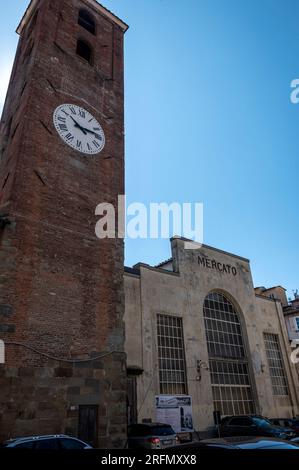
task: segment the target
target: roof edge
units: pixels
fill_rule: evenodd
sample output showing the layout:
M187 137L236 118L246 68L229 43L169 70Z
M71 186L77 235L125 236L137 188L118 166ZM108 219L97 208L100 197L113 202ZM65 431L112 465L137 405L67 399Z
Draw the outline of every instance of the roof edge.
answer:
M264 295L260 294L254 294L255 296L256 297L264 300L273 302L277 302L281 303L281 300L280 299L268 297Z
M90 5L91 7L95 8L102 14L115 23L122 29L124 33L129 29L129 26L123 21L113 13L95 0L84 0L85 3ZM21 35L22 31L28 20L31 17L32 13L40 0L31 0L18 26L16 30L17 34Z
M23 29L29 18L31 17L32 13L39 1L40 0L31 0L21 19L21 20L16 30L16 33L20 35L21 35Z
M200 250L201 248L205 249L206 248L229 256L232 257L239 259L248 263L250 263L250 259L246 258L230 252L217 248L205 244L201 244L201 246L194 249ZM194 240L191 240L183 237L177 236L175 236L170 239L171 242L176 240L180 240L186 242L192 243L193 241L197 246L198 244L198 242L194 242Z

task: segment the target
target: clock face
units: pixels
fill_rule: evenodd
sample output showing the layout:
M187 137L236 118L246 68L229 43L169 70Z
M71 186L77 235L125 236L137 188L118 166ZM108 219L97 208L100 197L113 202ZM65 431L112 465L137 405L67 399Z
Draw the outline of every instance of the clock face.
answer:
M91 155L96 154L102 151L105 145L105 137L103 129L97 120L87 111L83 108L72 104L62 104L54 110L53 119L54 125L58 133L64 142L74 149L82 153Z

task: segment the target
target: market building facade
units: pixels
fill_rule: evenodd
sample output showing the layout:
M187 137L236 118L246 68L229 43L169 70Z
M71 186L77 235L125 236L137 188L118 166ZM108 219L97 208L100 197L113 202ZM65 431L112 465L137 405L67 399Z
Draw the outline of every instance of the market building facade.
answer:
M220 412L222 416L255 413L270 417L293 417L299 413L299 392L298 379L294 365L290 360L291 352L282 307L280 300L259 295L254 290L249 260L205 245L198 249L185 249L185 239L176 237L171 240L172 258L156 267L141 263L125 270L125 307L126 345L129 386L130 420L155 420L157 415L156 397L160 395L178 396L183 395L191 396L194 430L205 433L214 427L214 411Z

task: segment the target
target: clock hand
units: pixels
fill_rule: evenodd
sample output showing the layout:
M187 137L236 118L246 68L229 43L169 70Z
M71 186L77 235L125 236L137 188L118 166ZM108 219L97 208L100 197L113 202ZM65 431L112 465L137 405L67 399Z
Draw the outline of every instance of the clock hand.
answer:
M72 116L70 116L73 121L74 121L75 125L75 127L79 128L86 136L87 134L87 133L85 129L81 126L79 124Z
M100 135L98 133L93 131L86 128L83 129L88 133L91 133L95 135L96 136Z

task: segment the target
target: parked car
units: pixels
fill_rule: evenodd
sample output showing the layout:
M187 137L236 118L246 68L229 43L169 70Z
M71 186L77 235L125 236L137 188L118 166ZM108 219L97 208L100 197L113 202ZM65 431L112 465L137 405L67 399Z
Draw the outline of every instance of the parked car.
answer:
M42 436L37 436L18 438L12 439L5 442L1 444L1 447L20 449L41 450L45 449L48 450L72 450L93 449L90 445L78 439L64 435L40 435Z
M199 441L188 444L177 446L176 449L180 449L189 450L210 448L223 449L237 449L252 450L257 449L280 450L299 450L299 445L293 442L289 441L285 441L280 439L263 437L245 436L239 437L233 436L235 437L231 437L208 439Z
M287 427L275 426L265 417L258 415L242 415L238 416L227 416L221 420L219 429L221 437L232 436L266 436L283 439L291 439L296 437L296 433L291 429Z
M175 446L177 443L177 437L175 432L171 426L167 424L159 423L148 423L144 424L133 424L128 427L128 447L131 448L156 449L162 449Z
M193 439L192 432L184 432L182 433L177 433L177 443L183 443L192 442Z
M292 429L296 434L296 436L299 436L299 419L293 418L294 419L276 418L272 418L274 419L270 419L271 423L277 426L287 427Z

